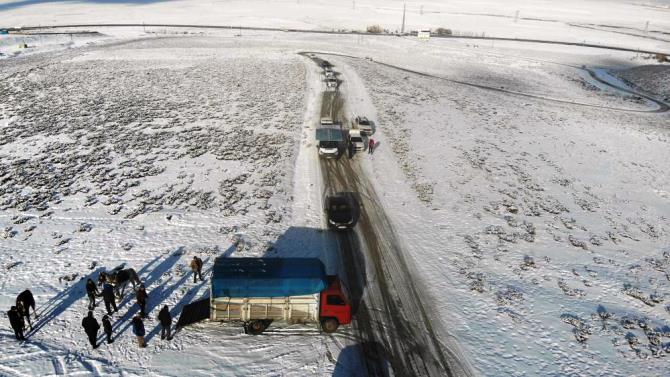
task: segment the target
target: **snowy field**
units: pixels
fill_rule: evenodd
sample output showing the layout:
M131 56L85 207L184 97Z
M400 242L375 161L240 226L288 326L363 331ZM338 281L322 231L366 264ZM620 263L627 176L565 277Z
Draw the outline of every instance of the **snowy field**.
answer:
M564 375L657 375L663 370L670 345L668 291L670 251L668 247L670 178L663 169L670 157L667 133L668 115L645 115L533 101L415 76L365 61L346 59L342 62L358 73L369 92L383 135L377 138L391 153L378 152L368 166L407 245L440 304L447 324L482 374L495 370L507 375ZM544 77L543 84L554 88L571 85L570 98L581 102L608 101L608 97L586 85L565 80L573 74L551 64L541 64L526 74L522 83L530 91L542 89L532 86L534 76ZM504 63L498 68L490 64L489 75L503 77L506 85L515 78ZM442 76L453 76L446 68Z
M157 339L157 309L168 303L176 319L183 305L207 295L207 282L194 284L187 265L194 254L204 258L206 272L216 256L314 256L333 262L332 240L322 228L319 174L310 137L322 85L317 67L297 51L323 51L371 59L324 55L342 75L346 114L365 114L376 122L378 149L373 156L356 157L363 165L430 300L428 309L455 341L476 375L560 375L657 376L666 373L670 339L670 196L668 112L656 113L658 105L641 97L613 89L594 80L582 67L597 69L612 81L668 102L669 67L639 54L563 46L498 42L291 34L263 32L205 32L106 28L99 35L31 37L28 50L14 48L24 37L0 36L0 144L0 306L6 311L19 291L31 287L42 315L28 343L15 342L6 317L0 317L0 375L364 375L355 343L347 329L331 337L297 325L259 337L245 336L240 328L207 323L185 328L170 343ZM10 1L0 3L2 22L37 24L80 22L187 22L331 28L362 27L383 16L396 19L400 2L355 2L361 20L349 16L351 4L324 16L325 3L302 1L261 3L225 2L233 11L194 16L201 2L100 3L48 2L19 6ZM512 5L524 15L559 18L561 22L535 24L532 30L508 35L597 42L670 51L668 14L667 3L581 2L572 12L546 7L546 2L528 1ZM114 316L116 342L91 351L80 325L87 304L82 279L123 263L137 270L150 291L147 350L137 349L128 321L139 310L129 295ZM462 19L461 30L506 36L506 26L540 21L514 20L514 11L491 11L482 3L458 10L458 4L425 3L423 16L418 3L409 3L413 17L425 16L431 26ZM567 22L611 24L642 29L647 19L657 38L570 27ZM604 4L613 10L594 20L595 8ZM102 19L114 9L130 18ZM379 62L432 75L423 77ZM179 20L169 11L190 8ZM512 14L506 17L473 15L467 13ZM438 5L446 14L427 12Z
M117 0L94 1L37 1L3 0L0 4L0 27L13 27L45 25L109 23L153 23L231 25L328 30L365 30L367 26L378 25L391 32L402 31L403 4L406 4L405 31L441 27L451 29L456 35L547 39L615 45L638 49L657 50L667 46L670 41L670 2L666 0L566 0L559 3L549 0L478 1L460 0L445 1L437 0L404 1L396 0L360 0L344 1L312 0L182 0L163 1Z
M251 49L219 48L220 41L195 39L153 39L101 49L94 48L5 63L0 91L7 100L2 102L2 202L1 225L2 307L10 307L16 294L28 286L34 291L42 317L29 343L16 344L3 316L1 374L16 375L137 371L147 368L161 371L161 359L199 343L203 348L226 359L225 367L239 362L239 375L259 374L254 365L245 366L245 357L253 358L255 345L248 345L250 355L227 355L227 351L217 351L220 336L179 334L171 344L154 340L156 307L169 304L176 319L183 305L208 293L207 282L193 285L187 264L194 254L204 259L206 269L217 255L316 255L308 246L296 251L280 238L287 231L292 199L292 173L305 103L305 67L298 56ZM118 341L91 353L79 325L86 306L83 278L123 263L137 270L150 291L149 350L138 353L128 327L130 318L138 309L129 295L114 318ZM181 373L170 363L165 373ZM205 365L187 364L193 368L209 369ZM271 360L261 370L272 371ZM233 344L241 331L235 328Z

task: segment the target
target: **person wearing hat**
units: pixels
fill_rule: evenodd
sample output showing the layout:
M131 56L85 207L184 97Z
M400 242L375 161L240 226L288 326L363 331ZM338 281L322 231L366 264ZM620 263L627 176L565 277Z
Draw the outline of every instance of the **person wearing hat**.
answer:
M141 284L136 294L136 297L137 303L140 308L140 316L143 318L147 317L146 316L146 306L148 299L148 295L145 288L144 284Z

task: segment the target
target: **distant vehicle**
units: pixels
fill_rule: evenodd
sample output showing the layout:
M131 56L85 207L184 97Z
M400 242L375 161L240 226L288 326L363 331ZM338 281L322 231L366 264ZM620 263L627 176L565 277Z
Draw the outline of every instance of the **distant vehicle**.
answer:
M317 258L242 258L220 257L215 260L211 280L210 305L210 321L243 322L246 332L254 335L261 334L273 321L280 321L292 324L298 323L307 324L314 323L319 325L324 332L331 333L336 331L340 325L348 325L351 321L351 307L346 289L337 276L326 274L324 264Z
M372 127L372 123L365 117L361 116L357 116L354 120L352 126L355 129L360 130L361 134L364 135L372 135L373 132Z
M337 88L338 84L338 80L333 77L331 77L326 79L326 84L327 88L331 88L332 89Z
M330 67L326 67L325 71L324 69L324 74L326 78L335 78L335 73Z
M360 130L356 129L349 130L349 139L350 147L356 152L360 152L365 151L366 147L366 140L362 135Z
M419 31L418 31L417 35L418 39L426 40L430 39L431 34L431 30L429 29L423 29Z
M325 202L325 210L327 215L329 227L335 228L340 230L349 229L354 226L354 209L350 200L346 195L333 195L327 196Z
M325 158L338 158L344 141L343 132L339 124L335 124L331 118L321 118L320 127L316 130L315 134L319 156Z

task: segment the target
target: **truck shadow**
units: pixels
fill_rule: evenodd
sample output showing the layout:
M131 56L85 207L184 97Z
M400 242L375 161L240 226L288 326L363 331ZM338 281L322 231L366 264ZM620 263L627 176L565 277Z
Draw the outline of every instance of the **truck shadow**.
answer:
M366 262L361 250L361 245L358 235L352 230L339 233L338 236L339 252L341 261L341 268L339 274L347 287L352 307L352 316L357 316L361 305L367 282Z
M273 247L266 252L264 257L315 257L321 259L325 266L328 274L338 275L348 291L348 296L352 309L352 316L356 314L360 305L367 282L367 275L365 265L365 259L362 253L359 238L353 230L335 231L304 227L289 227L286 232L279 237ZM360 217L360 207L356 205L355 222ZM358 193L345 193L351 196L360 203Z

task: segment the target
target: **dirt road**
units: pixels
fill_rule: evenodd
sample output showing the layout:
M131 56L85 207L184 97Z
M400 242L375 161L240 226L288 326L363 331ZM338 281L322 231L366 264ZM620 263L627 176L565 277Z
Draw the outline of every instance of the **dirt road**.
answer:
M339 160L321 160L321 170L326 193L348 193L360 203L360 210L357 214L357 225L353 230L337 233L342 267L341 275L346 278L351 295L354 313L354 329L362 350L369 376L447 376L468 374L458 363L457 356L449 352L440 341L434 327L439 321L431 320L420 284L399 246L391 224L356 158L349 158L345 152ZM322 98L321 115L347 124L343 109L346 98L341 97L338 91L324 93ZM315 62L320 65L320 60L316 57Z

